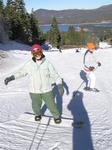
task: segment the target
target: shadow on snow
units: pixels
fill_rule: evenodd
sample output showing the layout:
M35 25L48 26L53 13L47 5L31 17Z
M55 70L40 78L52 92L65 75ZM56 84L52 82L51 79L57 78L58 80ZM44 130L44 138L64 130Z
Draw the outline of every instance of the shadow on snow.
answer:
M68 108L71 112L71 113L73 116L74 123L79 121L83 121L83 123L84 123L82 128L75 128L74 126L73 131L73 150L94 150L93 147L92 139L91 134L91 130L89 118L86 110L83 104L83 93L79 91L75 91L77 92L73 92L73 95L71 100L69 104L68 103Z

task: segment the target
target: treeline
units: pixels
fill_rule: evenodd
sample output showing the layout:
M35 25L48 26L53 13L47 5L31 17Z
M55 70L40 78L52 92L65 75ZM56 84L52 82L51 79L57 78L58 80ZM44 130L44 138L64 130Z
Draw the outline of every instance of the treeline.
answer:
M73 26L69 26L68 32L60 32L58 28L58 24L56 19L54 16L51 21L51 26L50 30L46 33L44 33L40 30L38 21L34 16L34 14L33 9L30 15L26 10L24 0L7 0L6 6L4 6L3 1L4 0L0 0L0 16L2 19L4 23L5 30L7 33L9 37L9 39L14 40L28 44L38 43L42 44L46 41L47 41L54 46L59 47L65 45L70 45L81 46L86 44L88 40L92 40L93 41L97 44L99 41L100 40L108 39L112 37L112 31L104 32L104 34L95 33L88 31L86 31L82 28L78 31L75 30Z
M38 20L35 19L33 15L33 9L31 14L28 13L25 8L25 4L23 0L7 0L6 6L5 7L2 0L0 0L0 17L2 17L6 31L7 32L10 39L13 40L19 41L24 43L31 44L37 42L43 42L42 32L40 31L39 27Z
M62 46L65 47L72 47L73 45L73 47L77 46L75 47L85 46L88 41L95 41L93 42L97 45L99 41L99 38L94 34L89 31L85 31L82 27L80 30L75 30L75 29L71 24L69 27L67 32L60 32L58 28L58 24L56 19L54 16L52 19L51 26L50 30L46 33L44 33L45 39L47 39L53 46L58 47Z

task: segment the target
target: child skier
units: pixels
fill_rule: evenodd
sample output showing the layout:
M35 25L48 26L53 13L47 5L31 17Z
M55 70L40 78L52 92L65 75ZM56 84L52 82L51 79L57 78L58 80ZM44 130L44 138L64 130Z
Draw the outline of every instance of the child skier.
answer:
M90 42L91 43L87 43L87 51L85 52L83 61L84 65L84 72L86 73L87 81L87 86L83 89L89 91L99 92L99 90L95 88L96 78L95 73L94 75L94 71L97 66L101 66L101 63L98 61L96 59L93 52L94 52L95 48L95 47L94 43Z
M35 121L40 121L41 119L41 113L40 111L42 103L42 101L43 99L45 103L52 114L54 118L55 123L61 123L61 121L60 114L54 101L52 90L52 83L56 82L56 83L58 86L59 93L62 97L63 93L62 80L61 78L56 71L53 66L50 62L46 60L45 55L43 54L41 46L37 44L33 44L35 45L32 45L31 54L33 55L32 59L28 62L18 71L9 77L7 77L4 81L6 86L10 81L11 81L24 76L29 75L30 83L29 89L31 100L32 98L32 108L35 114Z

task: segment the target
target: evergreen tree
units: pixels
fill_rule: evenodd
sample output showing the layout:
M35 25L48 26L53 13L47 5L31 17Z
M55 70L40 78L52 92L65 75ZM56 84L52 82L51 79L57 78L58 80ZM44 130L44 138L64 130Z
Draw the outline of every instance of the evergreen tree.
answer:
M3 17L4 15L4 9L3 0L0 0L0 17Z
M25 4L23 0L15 0L16 7L16 11L19 16L20 18L20 16L25 14L26 13Z
M99 39L96 34L93 33L95 32L88 32L87 42L93 42L94 43L96 48L98 47L99 43Z
M27 36L26 35L27 31L26 27L27 21L26 23L27 19L25 7L25 5L23 1L24 0L15 0L15 4L16 14L15 12L16 18L16 25L14 29L13 27L13 38L16 39L20 40L21 41L26 42L27 40L26 41Z
M62 35L62 40L64 43L62 44L69 45L74 45L78 47L85 45L87 42L88 37L87 33L82 30L84 29L82 29L79 31L75 31L74 27L73 26L69 26L68 31L67 32L62 34L63 36Z
M74 34L74 44L78 47L80 47L82 38L81 37L80 31L75 31Z
M10 36L11 39L21 41L26 43L30 43L31 41L31 33L30 18L29 14L26 12L25 5L23 1L24 0L18 0L12 1L14 0L8 0L7 3L5 11L6 17L7 20L9 25L10 25L9 30L10 28L9 32Z
M48 34L49 34L49 41L52 45L57 47L58 46L61 44L61 35L59 31L57 21L55 17L53 17L52 20L51 26L50 30Z
M28 44L32 43L32 33L30 19L31 18L30 15L27 13L26 12L25 19L22 25L23 33L22 32L23 37L22 40L26 43L30 43Z
M12 26L14 23L15 7L15 2L14 4L13 0L7 0L7 3L5 9L5 20L7 24L6 27L7 25L7 31L10 39L11 38L12 40L12 30L14 26L12 28ZM16 16L15 17L16 19Z
M42 38L41 37L42 34L39 27L38 20L35 18L33 14L34 14L33 11L33 9L31 14L30 21L31 26L32 38L32 43L41 43Z
M74 28L73 26L69 26L68 28L67 35L66 44L71 45L73 45L75 43L74 40L74 31L75 33Z
M13 17L14 19L15 9L15 4L13 0L7 0L7 3L5 9L5 16L7 20L12 20Z
M38 22L35 18L34 20L32 13L30 16L27 12L25 8L25 5L23 0L14 0L16 1L11 0L7 0L7 4L5 10L5 17L7 21L9 30L9 35L10 39L11 39L23 42L29 44L34 43L32 42L36 42L40 40L40 37L41 33L38 26Z
M80 46L85 46L87 42L88 36L87 32L84 31L82 27L80 33Z

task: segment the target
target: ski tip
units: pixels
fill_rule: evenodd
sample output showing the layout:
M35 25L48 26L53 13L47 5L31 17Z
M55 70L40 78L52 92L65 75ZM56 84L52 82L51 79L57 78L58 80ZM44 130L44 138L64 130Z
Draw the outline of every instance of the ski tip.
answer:
M96 88L90 88L86 87L82 89L88 92L96 92L94 93L100 92L100 90Z

